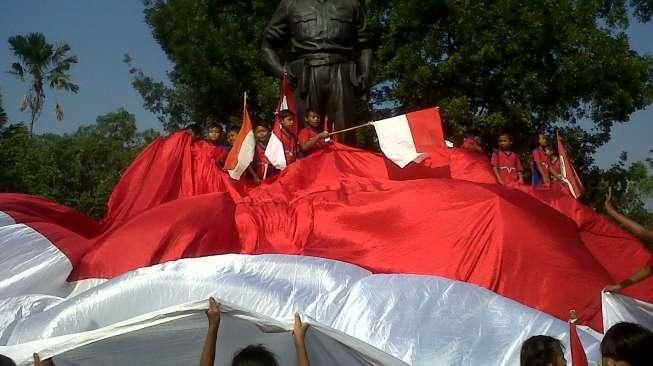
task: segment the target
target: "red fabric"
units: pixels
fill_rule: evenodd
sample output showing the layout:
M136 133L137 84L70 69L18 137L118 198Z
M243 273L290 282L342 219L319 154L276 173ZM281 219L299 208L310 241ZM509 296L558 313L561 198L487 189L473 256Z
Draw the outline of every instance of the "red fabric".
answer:
M558 150L561 162L561 169L563 177L567 180L567 184L569 191L574 198L578 198L583 194L584 190L582 183L575 170L567 153L563 142L560 136L557 134L557 140Z
M279 125L275 131L273 131L282 143L284 150L284 155L286 160L286 164L288 165L296 161L297 157L298 149L296 134L287 132L286 130Z
M606 284L618 282L649 261L652 256L641 243L606 219L568 196L552 191L539 191L525 186L518 190L446 177L393 181L381 155L334 144L288 167L283 173L258 187L252 188L231 180L223 181L225 191L195 195L193 179L198 169L192 169L190 139L178 134L156 141L139 156L118 185L111 199L109 212L101 226L71 210L35 197L11 194L0 194L0 210L43 233L69 257L74 268L69 280L115 277L130 270L174 259L224 253L278 253L317 256L353 263L377 273L409 273L442 276L472 283L565 320L570 309L577 309L578 316L598 331L602 327L600 292ZM644 281L625 290L626 294L653 303L653 281ZM456 153L447 156L452 161L468 157ZM148 176L146 166L159 167Z
M215 192L217 191L221 192L226 191L226 187L223 181L228 178L225 173L221 172L218 167L221 161L223 162L227 153L225 148L221 146L216 146L202 140L192 144L191 149L193 182L194 186L193 195Z
M266 155L265 156L266 145L258 142L256 144L255 156L252 165L253 163L254 170L259 178L262 179L274 176L277 172L276 168L270 163Z
M318 135L319 132L310 126L303 128L299 133L298 137L298 141L299 145L306 143L310 139ZM317 141L313 148L309 150L303 152L307 155L314 151L321 149L327 146L329 144L323 139Z
M450 168L451 178L479 183L496 184L496 179L488 158L485 154L474 150L453 148L450 151Z
M587 357L577 332L577 328L575 324L570 323L570 340L572 360L572 365L577 366L588 366Z
M506 186L513 187L521 184L519 173L523 172L523 168L519 155L511 151L494 150L491 159L491 165L498 168L500 176Z
M549 160L547 155L542 147L536 147L532 152L532 163L537 170L537 164L539 164L541 171L543 183L549 182L550 178L549 165Z

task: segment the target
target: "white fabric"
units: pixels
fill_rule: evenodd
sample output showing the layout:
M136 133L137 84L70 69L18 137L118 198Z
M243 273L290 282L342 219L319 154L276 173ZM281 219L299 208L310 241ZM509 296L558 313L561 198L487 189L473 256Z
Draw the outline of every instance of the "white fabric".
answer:
M20 364L27 365L34 351L44 352L45 356L58 355L58 365L111 364L139 365L156 363L167 364L196 364L206 329L202 311L209 296L214 296L224 303L227 319L220 333L221 364L245 344L262 342L270 346L284 362L294 357L287 332L278 332L290 328L294 312L303 313L314 327L308 342L312 365L357 365L372 364L401 365L400 360L411 365L516 365L522 341L534 334L546 334L562 339L569 351L568 327L565 322L476 286L433 276L405 275L375 275L357 266L321 258L281 255L248 256L232 254L179 260L136 270L107 281L87 280L71 285L66 283L60 258L50 263L34 262L39 271L3 256L0 271L0 352L15 358ZM59 251L42 247L44 238L21 224L2 227L2 239L16 249L10 257L24 258L43 250L45 257ZM598 339L581 330L580 336L590 360L599 362Z
M253 160L255 152L256 140L255 142L254 134L252 130L250 130L245 137L238 152L238 161L236 166L232 170L228 170L229 175L234 179L239 180L242 175L247 169Z
M425 157L425 154L419 153L416 150L408 120L406 115L401 115L395 117L373 122L381 149L385 156L402 168L414 161L419 161Z
M14 224L15 222L12 217L1 211L0 212L0 227Z
M275 133L271 133L268 143L266 147L265 154L271 164L278 169L281 170L285 169L287 165L285 157L285 152L284 147L282 142Z
M632 322L637 323L653 331L653 305L627 296L613 293L603 292L602 297L602 310L604 330L608 329L613 325L620 322Z

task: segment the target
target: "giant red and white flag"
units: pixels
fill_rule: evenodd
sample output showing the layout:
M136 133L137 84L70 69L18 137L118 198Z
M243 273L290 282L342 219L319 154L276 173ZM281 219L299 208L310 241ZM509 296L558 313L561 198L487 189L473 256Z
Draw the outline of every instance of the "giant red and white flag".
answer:
M563 181L567 186L571 194L575 198L579 198L584 192L584 188L581 181L576 172L572 164L561 137L557 133L557 141L560 164L561 176L563 177Z
M250 116L245 102L241 128L231 149L227 157L224 168L228 171L229 175L234 179L239 180L253 160L255 153L256 142L254 136L253 128Z
M445 147L439 108L430 108L378 121L372 122L377 134L381 149L385 156L402 168L413 162L420 162L430 155L433 150Z
M600 362L599 342L605 319L601 306L602 288L651 260L651 254L641 242L568 194L527 188L513 189L467 179L462 171L444 178L392 180L386 168L387 159L378 154L337 144L308 156L276 179L256 187L228 178L197 190L194 183L216 165L208 159L194 159L193 141L183 132L157 139L130 165L112 194L107 214L101 222L43 198L19 194L0 194L0 353L14 358L18 365L29 365L32 353L39 352L61 364L122 364L197 364L206 326L206 297L216 296L224 306L220 335L220 364L229 364L228 356L250 343L266 343L280 358L281 365L294 362L290 334L294 312L301 312L314 329L306 334L312 365L518 365L520 344L531 335L546 334L560 339L570 351L568 310L574 308L589 329L579 326L578 334L590 364ZM650 306L623 312L627 301L610 311L611 320L650 321ZM644 281L616 296L653 304L653 282ZM414 140L416 152L426 151L420 140ZM465 158L464 154L452 154L451 160Z
M271 164L276 168L280 170L285 169L287 165L282 136L283 133L279 113L282 110L289 110L293 112L296 120L292 128L291 134L296 137L299 124L296 104L295 102L292 88L286 74L284 74L281 84L280 95L280 100L275 113L275 118L271 136L266 147L265 154Z

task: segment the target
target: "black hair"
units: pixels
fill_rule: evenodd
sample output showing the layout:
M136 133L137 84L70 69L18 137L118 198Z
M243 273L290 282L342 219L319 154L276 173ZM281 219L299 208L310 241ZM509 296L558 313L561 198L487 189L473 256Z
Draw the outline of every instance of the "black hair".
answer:
M278 115L279 119L282 120L288 117L295 117L295 114L289 109L279 110Z
M478 132L479 131L473 130L469 130L465 132L463 136L465 139L470 138L475 138L480 136Z
M278 366L278 362L274 354L262 345L250 345L239 351L234 357L231 364L233 366Z
M504 131L502 132L501 132L497 135L497 139L501 137L502 136L506 136L512 141L514 140L512 134L508 132Z
M0 366L16 366L15 362L10 358L1 354L0 355Z
M194 134L201 137L202 135L202 128L199 123L194 123L185 127L186 130L191 130L193 134Z
M602 356L610 358L616 361L623 361L628 363L632 366L639 366L650 365L653 358L653 333L649 330L637 324L625 322L621 322L612 326L605 334L600 346Z
M231 126L227 129L227 133L232 132L234 132L239 133L240 131L240 126Z
M310 107L306 109L305 114L305 119L310 113L311 112L312 112L318 115L318 116L320 115L317 111L316 109L312 108L311 109Z
M550 364L556 364L556 359L559 353L563 351L563 346L559 339L544 335L539 335L528 338L522 345L520 355L520 366L546 366Z
M260 126L265 128L269 130L271 130L271 125L267 122L262 120L257 122L254 125L254 129Z
M550 140L551 140L547 134L543 131L538 131L532 138L531 143L533 149L534 147L534 149L540 146L539 141L539 136L542 135L544 136L548 143L549 146L550 144Z
M223 126L218 122L213 121L208 124L207 129L208 130L215 128L219 129L220 133L223 133L224 131Z

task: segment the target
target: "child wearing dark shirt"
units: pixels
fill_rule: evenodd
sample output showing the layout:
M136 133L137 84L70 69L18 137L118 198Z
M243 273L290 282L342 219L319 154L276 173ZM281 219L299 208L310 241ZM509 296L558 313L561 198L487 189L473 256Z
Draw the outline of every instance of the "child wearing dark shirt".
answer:
M494 150L491 159L491 164L496 177L499 184L510 187L523 183L523 167L518 155L510 150L512 146L512 137L506 133L502 133L498 139L498 149Z
M325 147L327 144L326 140L329 135L327 131L323 131L320 116L315 111L308 109L305 117L305 121L308 126L302 129L299 133L298 138L301 151L306 155L310 154L312 152Z

